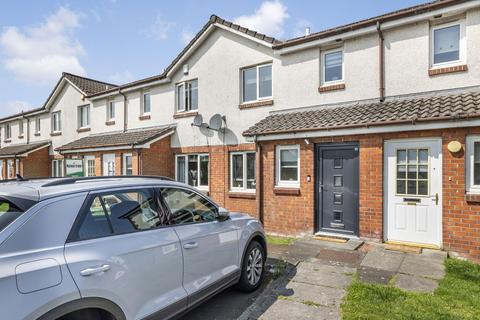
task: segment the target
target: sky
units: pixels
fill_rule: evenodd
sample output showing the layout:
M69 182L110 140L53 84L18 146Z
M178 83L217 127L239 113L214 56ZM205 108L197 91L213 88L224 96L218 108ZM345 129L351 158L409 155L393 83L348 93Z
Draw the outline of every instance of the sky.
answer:
M207 0L200 1L190 0L175 1L145 0L79 0L75 1L49 0L19 0L13 1L1 0L0 5L0 117L42 106L63 71L69 72L116 84L121 84L161 73L213 14L276 38L285 39L303 35L307 26L314 32L319 31L421 3L428 0L338 0L334 1L320 0L255 0L233 1Z

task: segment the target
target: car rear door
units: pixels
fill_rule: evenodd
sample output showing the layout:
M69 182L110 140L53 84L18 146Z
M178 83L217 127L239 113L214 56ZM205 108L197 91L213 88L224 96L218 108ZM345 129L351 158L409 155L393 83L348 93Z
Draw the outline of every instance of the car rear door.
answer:
M183 285L189 296L188 301L189 306L193 305L212 293L223 288L238 279L240 269L238 255L238 244L239 230L230 219L223 221L217 221L218 208L203 196L189 189L169 187L161 189L162 201L171 213L167 223L175 225L175 229L180 239L183 253L184 267Z
M90 194L77 219L65 247L65 257L70 271L80 291L82 297L98 297L107 299L119 305L129 319L139 319L154 314L162 318L171 316L183 310L187 303L187 295L182 285L182 255L179 239L172 227L164 227L161 222L163 213L159 211L158 200L153 189L149 188L114 189L106 192Z

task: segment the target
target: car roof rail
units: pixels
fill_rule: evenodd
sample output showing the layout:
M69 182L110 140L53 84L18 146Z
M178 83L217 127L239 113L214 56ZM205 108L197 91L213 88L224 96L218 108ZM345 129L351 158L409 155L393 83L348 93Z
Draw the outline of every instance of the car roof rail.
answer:
M83 177L67 177L59 178L55 180L42 185L42 187L58 186L61 185L72 184L78 181L87 181L102 180L114 178L137 178L137 179L141 178L154 179L166 181L174 181L174 179L167 177L163 176L141 175L137 175L125 176L117 175L115 176L105 176Z

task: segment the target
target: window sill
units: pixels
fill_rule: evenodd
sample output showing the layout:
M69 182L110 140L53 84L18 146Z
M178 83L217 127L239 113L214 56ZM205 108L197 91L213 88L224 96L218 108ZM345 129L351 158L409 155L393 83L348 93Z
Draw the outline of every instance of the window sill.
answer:
M465 200L470 203L480 203L480 193L479 193L470 192L465 195Z
M345 90L346 86L345 87L345 83L341 83L337 84L326 84L322 86L319 87L318 90L319 93L323 93L332 91Z
M464 65L460 65L441 67L433 67L428 70L429 77L430 76L435 76L445 74L455 73L464 72L468 71L468 67L465 63Z
M7 143L9 143L13 140L9 139L6 139L2 142Z
M228 196L231 198L235 198L250 199L254 199L256 198L256 194L253 192L232 191L229 191Z
M263 100L251 102L246 102L239 105L239 109L247 109L265 106L271 106L274 104L274 100L273 99L269 99L267 100Z
M279 195L300 195L300 188L298 187L283 187L278 186L274 187L274 194Z
M82 128L78 128L77 131L78 133L87 132L91 130L91 128L89 127L86 127Z
M61 132L54 132L50 133L50 136L59 136L63 133Z
M37 132L38 133L34 133L34 136L40 136L41 134Z
M22 135L18 136L18 139L23 139L24 137L25 136Z
M184 118L189 117L193 117L197 115L198 115L198 111L190 111L186 112L182 112L174 113L173 118L174 116L174 119Z
M139 120L143 121L144 120L149 120L151 119L151 115L147 114L145 115L143 115L139 116Z
M108 120L110 121L106 121L105 124L106 125L108 126L115 125L115 120Z

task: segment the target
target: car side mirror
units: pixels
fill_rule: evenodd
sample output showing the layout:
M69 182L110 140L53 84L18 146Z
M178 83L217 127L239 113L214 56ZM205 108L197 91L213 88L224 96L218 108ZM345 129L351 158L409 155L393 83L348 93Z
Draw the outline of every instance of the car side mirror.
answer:
M224 221L228 219L229 217L230 212L226 209L222 207L221 206L218 210L217 219L220 221Z

